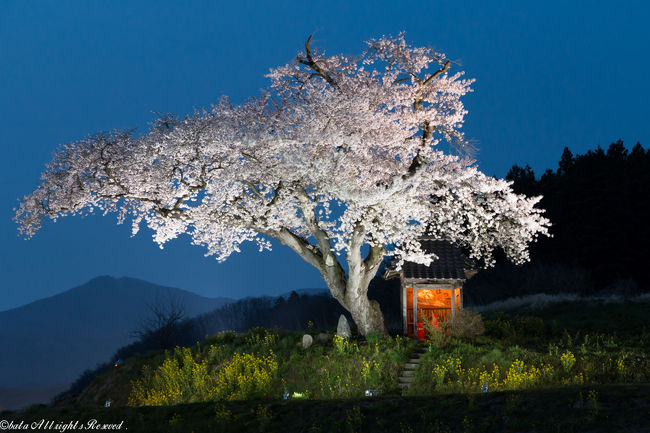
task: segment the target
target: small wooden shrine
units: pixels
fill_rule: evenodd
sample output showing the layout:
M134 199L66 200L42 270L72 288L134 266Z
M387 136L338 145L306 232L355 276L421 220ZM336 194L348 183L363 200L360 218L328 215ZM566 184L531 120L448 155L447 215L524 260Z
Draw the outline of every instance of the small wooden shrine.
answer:
M432 324L435 316L439 322L453 321L457 311L463 307L463 283L476 273L473 263L466 258L458 247L447 241L427 238L422 238L420 242L424 251L435 254L438 258L428 266L410 262L405 262L400 272L389 268L383 276L387 279L399 277L401 281L401 307L403 319L403 333L411 337L417 336L418 323L422 324L425 320Z

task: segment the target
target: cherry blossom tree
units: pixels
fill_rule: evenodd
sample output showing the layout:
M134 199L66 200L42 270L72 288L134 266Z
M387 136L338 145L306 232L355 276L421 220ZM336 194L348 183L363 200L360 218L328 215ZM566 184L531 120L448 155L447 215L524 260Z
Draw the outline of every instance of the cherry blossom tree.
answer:
M380 306L366 297L369 284L387 253L398 257L398 266L406 260L426 264L437 258L423 251L418 240L424 233L468 247L471 256L490 266L494 248L502 248L514 263L528 260L527 245L541 234L547 234L548 221L535 206L539 199L514 194L508 182L483 175L468 156L468 146L461 129L466 111L460 98L470 91L471 80L463 78L463 72L450 73L452 61L430 48L411 47L401 35L370 40L359 57L329 56L312 48L310 36L295 62L269 71L270 89L260 97L236 106L224 98L210 109L200 110L183 118L167 115L156 119L148 132L120 131L101 133L60 147L46 169L39 187L22 201L15 215L23 235L31 238L45 219L96 212L117 212L119 224L129 218L135 235L143 222L151 229L159 246L185 232L219 261L225 260L246 241L255 242L261 251L271 248L270 238L281 242L319 270L333 297L350 313L361 334L386 331Z

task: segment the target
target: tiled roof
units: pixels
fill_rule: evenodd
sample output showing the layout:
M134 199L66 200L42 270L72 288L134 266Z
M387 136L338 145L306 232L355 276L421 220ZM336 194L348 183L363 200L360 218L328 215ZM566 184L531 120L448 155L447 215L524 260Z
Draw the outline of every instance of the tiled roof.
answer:
M420 241L424 250L428 253L434 253L439 258L427 266L410 262L405 262L402 269L404 279L441 280L466 280L465 270L470 268L462 254L460 249L447 241L439 240L424 239Z

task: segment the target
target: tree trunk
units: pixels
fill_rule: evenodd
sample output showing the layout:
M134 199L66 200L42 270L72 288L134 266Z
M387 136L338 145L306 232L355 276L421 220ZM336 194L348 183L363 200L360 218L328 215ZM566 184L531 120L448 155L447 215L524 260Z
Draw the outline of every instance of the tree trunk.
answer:
M305 193L299 197L306 224L312 232L318 243L319 253L314 252L314 246L309 244L305 239L296 235L285 229L274 232L268 232L255 228L259 232L273 236L283 244L297 252L300 256L319 270L332 295L351 315L361 335L365 336L371 333L375 332L387 337L388 331L378 302L369 300L367 296L368 287L372 278L376 275L386 251L384 247L380 245L372 246L366 258L362 259L361 252L365 232L362 225L358 223L349 243L349 250L346 258L348 265L348 271L347 275L335 255L331 247L329 237L318 225L309 196Z
M348 311L349 311L361 335L366 336L370 333L378 333L386 337L388 336L388 331L384 321L384 317L382 313L378 302L374 300L368 300L367 293L363 293L356 296L352 293L348 302L346 302Z
M383 314L377 301L369 299L367 295L369 283L369 279L364 279L352 281L348 278L345 282L343 287L339 286L334 289L330 286L330 290L335 299L350 313L359 333L363 336L367 336L370 333L379 333L385 337L389 336L385 323Z
M340 284L328 284L331 294L339 303L346 310L350 313L359 333L363 336L373 333L379 333L385 337L389 336L385 323L383 314L377 301L369 299L367 295L369 283L369 280L359 281L356 285L348 279L343 278L337 282Z

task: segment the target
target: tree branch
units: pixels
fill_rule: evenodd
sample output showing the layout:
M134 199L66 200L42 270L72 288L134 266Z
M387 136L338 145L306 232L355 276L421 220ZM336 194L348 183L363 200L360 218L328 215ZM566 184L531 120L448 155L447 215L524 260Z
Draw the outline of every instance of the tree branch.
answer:
M346 284L345 273L338 260L332 250L329 237L325 231L319 226L318 221L313 211L312 202L306 190L301 187L298 191L298 199L305 223L316 240L318 245L322 259L322 266L319 268L323 277L327 283L333 296L345 306L344 299Z
M257 189L253 183L247 180L244 180L244 182L249 188L251 192L252 192L264 202L266 201L266 199Z
M361 256L361 247L363 243L364 233L364 228L361 222L357 222L349 241L347 258L348 268L348 279L347 281L348 293L356 293L357 295L362 294L358 291L355 291L354 288L359 288L364 289L361 285L362 277L364 270L364 265Z
M338 83L322 68L320 66L314 58L310 49L310 45L313 35L310 35L308 39L305 44L305 50L306 58L297 57L297 61L302 64L311 67L315 72L312 76L319 76L322 78L334 88L337 90L340 90Z
M422 83L422 86L425 86L429 84L433 79L442 74L448 71L449 68L451 64L450 60L447 60L443 65L443 67L434 73L429 77Z
M272 198L268 204L267 202L267 206L269 207L273 206L276 202L279 196L280 191L283 187L283 181L281 181L277 184L279 185L274 189L274 194Z
M272 231L254 227L251 228L261 233L276 239L282 244L290 248L310 264L320 270L323 268L323 258L321 254L313 249L313 246L305 239L295 234L289 230L283 227L278 231Z
M420 84L415 101L413 105L414 111L421 109L423 101L419 96L423 91L425 87L435 79L435 78L448 71L451 64L451 60L447 60L440 69L435 72L423 81L414 75L412 74ZM420 157L419 149L408 167L408 173L402 176L403 180L414 177L419 171L421 167L424 166L424 162ZM422 130L421 146L424 147L432 138L434 129L427 120L421 124ZM404 78L396 81L395 83L408 79Z
M300 187L298 190L298 195L297 197L304 217L305 223L318 243L318 246L326 262L326 266L333 266L332 260L337 263L339 262L333 256L329 237L325 231L319 227L318 221L314 213L311 199L304 188Z
M386 253L386 248L382 245L383 246L371 246L370 250L368 255L364 261L364 273L362 277L361 283L367 287L372 279L376 274L379 268Z

